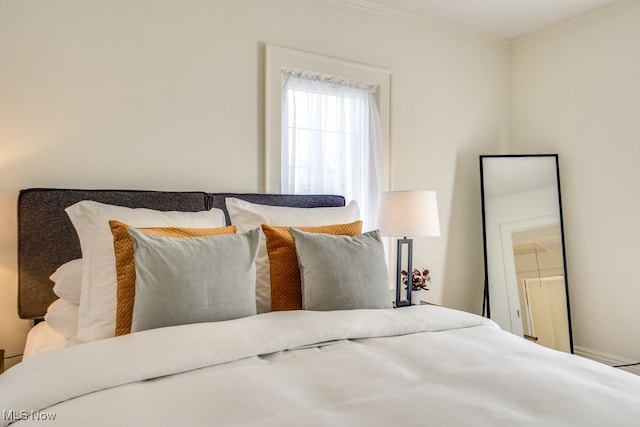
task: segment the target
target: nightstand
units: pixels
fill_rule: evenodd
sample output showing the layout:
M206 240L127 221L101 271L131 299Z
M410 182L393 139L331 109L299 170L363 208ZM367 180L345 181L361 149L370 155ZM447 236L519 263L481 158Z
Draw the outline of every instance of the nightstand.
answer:
M441 305L427 302L421 300L420 303L420 305L432 305L439 306Z

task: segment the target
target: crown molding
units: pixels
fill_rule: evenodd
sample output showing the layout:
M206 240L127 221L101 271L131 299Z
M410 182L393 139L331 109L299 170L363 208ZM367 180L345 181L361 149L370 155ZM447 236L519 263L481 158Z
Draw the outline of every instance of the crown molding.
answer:
M370 2L366 0L329 0L337 3L354 8L408 22L414 24L421 25L439 31L456 34L462 36L477 39L502 46L509 46L510 41L507 39L491 36L481 32L470 30L464 27L429 19L417 14L399 10Z
M512 40L511 44L513 47L521 45L568 30L593 21L600 18L628 8L640 5L640 1L636 0L620 0L620 1L607 5L592 11L551 26L535 32Z
M430 19L420 15L373 3L366 0L330 0L330 1L350 7L408 22L444 32L450 33L481 40L502 46L513 47L527 43L537 39L549 36L583 24L624 9L640 5L640 0L622 0L570 19L524 36L512 39L500 38L452 24L447 24L440 21Z

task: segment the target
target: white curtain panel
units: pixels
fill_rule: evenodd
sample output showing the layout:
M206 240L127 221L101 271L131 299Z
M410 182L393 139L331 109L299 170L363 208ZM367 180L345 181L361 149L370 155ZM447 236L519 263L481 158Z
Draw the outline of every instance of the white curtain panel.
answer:
M282 71L282 78L282 118L282 151L281 192L293 194L341 194L348 200L356 200L360 207L365 230L375 228L378 194L381 189L381 172L379 167L380 145L380 132L379 115L375 98L375 87L368 84L350 81L330 76L324 76L298 71Z

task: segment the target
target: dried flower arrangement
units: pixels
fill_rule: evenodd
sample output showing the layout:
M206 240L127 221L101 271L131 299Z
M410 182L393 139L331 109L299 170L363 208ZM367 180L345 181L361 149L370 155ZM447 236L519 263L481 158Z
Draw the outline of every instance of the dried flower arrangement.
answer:
M428 269L422 269L414 268L412 272L412 283L411 290L414 291L425 290L429 290L428 285L432 281ZM402 282L404 285L408 285L408 273L405 269L401 271L402 278Z

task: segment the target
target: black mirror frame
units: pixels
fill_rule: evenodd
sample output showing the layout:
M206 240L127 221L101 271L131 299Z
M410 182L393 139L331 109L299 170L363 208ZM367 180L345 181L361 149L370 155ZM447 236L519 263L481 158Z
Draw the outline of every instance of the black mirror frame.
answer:
M482 315L488 318L491 316L487 253L487 244L486 215L484 181L484 164L483 160L486 158L513 158L536 157L551 157L555 159L556 180L557 186L561 236L560 236L562 247L562 263L564 271L565 288L570 352L574 353L572 325L569 297L568 275L566 255L565 233L561 186L560 179L559 154L501 154L499 155L479 155L480 177L480 187L482 219L484 266L484 287Z

